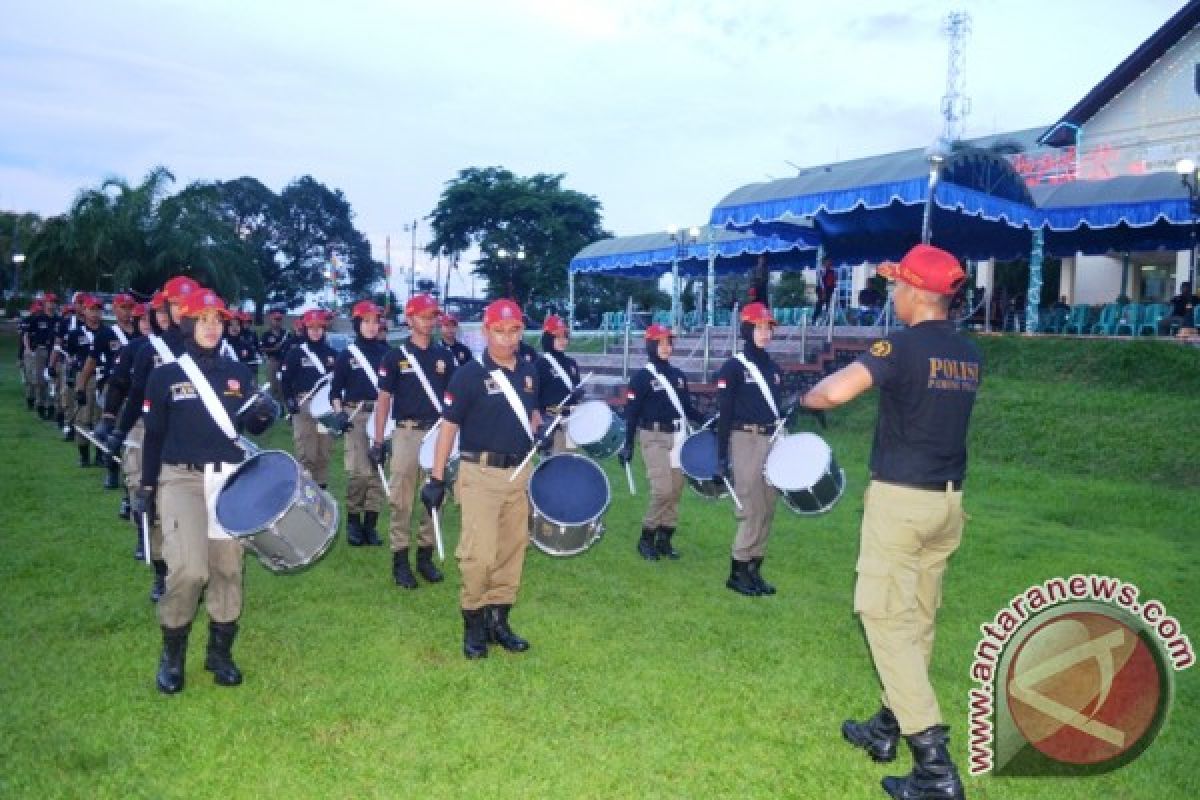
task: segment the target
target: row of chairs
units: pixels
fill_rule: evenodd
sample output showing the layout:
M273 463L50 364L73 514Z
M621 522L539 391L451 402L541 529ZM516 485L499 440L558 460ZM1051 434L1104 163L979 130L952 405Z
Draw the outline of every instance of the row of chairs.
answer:
M1163 303L1135 303L1121 304L1113 302L1099 306L1079 305L1072 306L1069 313L1064 309L1054 310L1043 315L1039 321L1039 332L1086 335L1133 336L1159 336L1159 323L1170 315L1170 305ZM1197 309L1196 323L1200 325L1200 309Z

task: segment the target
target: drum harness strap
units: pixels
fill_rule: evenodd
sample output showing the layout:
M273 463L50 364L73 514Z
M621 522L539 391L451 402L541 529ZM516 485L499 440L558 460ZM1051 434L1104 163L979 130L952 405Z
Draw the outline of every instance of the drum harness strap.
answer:
M775 427L775 436L777 436L782 428L783 418L780 414L777 405L762 373L742 352L734 355L744 366L756 383L766 403L776 418Z
M129 342L128 337L120 327L121 326L115 324L110 327L114 334L120 342L122 346L127 346Z
M346 348L356 360L359 368L365 371L375 390L378 394L378 376L375 369L371 366L369 361L355 343L352 343ZM359 404L351 418L357 414L362 405ZM368 435L373 439L372 432L368 431Z
M514 413L532 442L535 438L531 426L528 413L525 412L524 406L511 383L501 368L493 369L489 374L501 389Z
M186 353L176 360L195 388L205 408L213 420L227 437L242 450L246 450L227 411L221 403L206 376L202 373L190 354Z
M327 371L324 364L311 352L307 342L300 345L301 349L308 357L310 361L321 376L324 377Z
M232 360L239 361L236 351L226 338L222 337L220 351L222 355Z
M563 398L569 397L575 387L572 383L567 373L560 363L555 359L551 353L547 352L542 355L550 364L558 377L567 387L567 395Z
M645 368L659 383L661 389L666 393L668 398L679 416L680 420L681 428L684 432L690 435L691 431L689 423L678 396L673 386L657 370L652 363L646 362Z
M411 366L428 398L431 402L439 415L443 412L443 407L427 378L419 362L412 356L404 345L400 345L399 350Z

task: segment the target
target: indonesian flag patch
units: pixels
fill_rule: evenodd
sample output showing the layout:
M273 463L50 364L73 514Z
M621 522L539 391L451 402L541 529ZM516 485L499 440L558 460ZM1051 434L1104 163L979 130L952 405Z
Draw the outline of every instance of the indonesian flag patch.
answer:
M148 414L151 409L151 401L148 399L144 399L142 407L142 414Z
M723 390L727 388L727 383L724 378L720 378L717 382L717 387L719 390Z
M628 390L627 393L627 400L632 400L636 399L636 395L634 391L632 390Z
M450 406L454 403L454 398L452 394L448 391L444 393L444 402L446 406Z
M227 386L230 391L235 392L240 391L240 382L236 379L227 379Z

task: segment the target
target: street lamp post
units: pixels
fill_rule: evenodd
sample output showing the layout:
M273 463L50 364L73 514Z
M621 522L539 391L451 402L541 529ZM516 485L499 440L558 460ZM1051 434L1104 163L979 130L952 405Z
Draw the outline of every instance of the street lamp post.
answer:
M673 225L668 227L667 233L675 245L672 261L672 285L671 326L672 330L678 332L682 330L682 316L681 312L679 262L687 257L689 245L698 241L700 233L698 227L693 226L685 232Z
M928 192L922 221L921 242L929 245L932 236L931 223L935 192L940 178L940 173L945 157L939 148L930 153L928 157L929 167Z
M22 253L17 252L12 255L12 260L14 267L14 295L20 295L20 278L22 266L27 257Z
M507 260L508 264L508 279L507 296L515 302L518 302L514 292L515 272L520 262L524 261L526 254L522 246L514 252L501 248L497 249L496 254L501 261Z
M412 297L416 292L416 241L418 221L414 220L410 225L406 223L403 227L403 231L411 233L411 251L410 274L410 289L409 296Z
M1197 240L1197 227L1200 223L1200 167L1190 158L1180 159L1176 164L1176 171L1180 175L1182 184L1188 192L1189 210L1191 216L1190 241L1189 279L1194 291L1196 284Z

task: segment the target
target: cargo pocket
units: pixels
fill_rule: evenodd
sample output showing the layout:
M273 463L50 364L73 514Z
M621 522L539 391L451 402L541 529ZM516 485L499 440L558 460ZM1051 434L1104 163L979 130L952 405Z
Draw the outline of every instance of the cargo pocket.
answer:
M915 575L908 575L886 561L866 556L860 556L856 569L857 573L854 601L854 611L867 617L885 617L903 613L915 608Z

